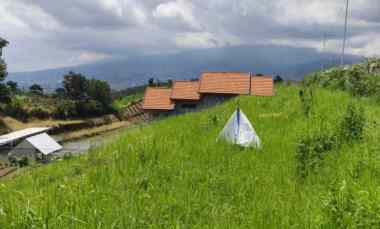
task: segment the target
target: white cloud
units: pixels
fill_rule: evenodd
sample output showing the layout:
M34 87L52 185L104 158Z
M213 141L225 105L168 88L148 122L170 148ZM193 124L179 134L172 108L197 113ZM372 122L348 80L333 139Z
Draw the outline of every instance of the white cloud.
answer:
M110 56L106 54L102 53L92 52L85 51L77 55L73 56L69 61L70 62L74 65L76 65L79 63L81 64L94 62L96 61L100 61L109 58Z
M101 5L103 6L106 11L110 11L114 15L122 20L130 20L134 21L137 25L141 25L145 23L146 19L146 17L145 13L139 6L135 1L129 0L98 0Z
M193 14L194 7L190 1L182 0L175 0L177 1L172 1L159 4L154 10L152 15L156 18L161 19L163 18L176 20L180 20L190 27L191 28L199 30L201 29L201 25L200 24L196 19Z
M309 1L301 0L280 0L277 5L275 14L273 15L276 21L281 24L311 24L315 23L322 24L333 24L341 22L344 8L344 4L340 4L336 1L332 1L308 0ZM340 2L343 3L343 1Z
M179 34L175 37L175 42L179 47L190 48L207 48L220 47L228 45L237 45L241 43L241 42L238 38L234 37L225 37L219 36L206 32L193 32L189 33L185 33Z

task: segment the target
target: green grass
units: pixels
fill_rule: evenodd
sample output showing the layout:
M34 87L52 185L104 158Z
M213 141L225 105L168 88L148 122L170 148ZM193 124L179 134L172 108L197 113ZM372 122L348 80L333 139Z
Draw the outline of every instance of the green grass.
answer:
M112 107L118 111L122 110L127 107L133 102L140 100L143 98L143 93L139 93L137 94L129 95L121 98L119 99L114 100L112 104Z
M252 122L263 143L262 150L244 149L216 141L218 134L236 107L237 100L233 100L222 105L202 112L173 117L126 131L112 143L80 157L59 161L43 167L31 170L25 175L0 183L0 228L320 228L355 227L357 222L374 226L368 221L379 217L375 207L379 205L380 163L378 140L380 136L378 125L380 109L371 99L353 99L347 93L316 89L312 117L306 118L302 113L297 86L278 86L276 97L240 97L240 106ZM329 152L321 166L305 179L300 179L296 173L295 152L299 139L322 128L329 130L334 128L345 113L346 106L352 100L365 108L368 121L364 140Z

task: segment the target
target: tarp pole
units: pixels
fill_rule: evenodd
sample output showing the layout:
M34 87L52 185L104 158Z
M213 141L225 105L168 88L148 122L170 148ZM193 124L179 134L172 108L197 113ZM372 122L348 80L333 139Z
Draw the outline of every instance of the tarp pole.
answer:
M238 141L238 140L240 133L240 108L238 105L237 112L237 133L235 135L235 143L239 142Z

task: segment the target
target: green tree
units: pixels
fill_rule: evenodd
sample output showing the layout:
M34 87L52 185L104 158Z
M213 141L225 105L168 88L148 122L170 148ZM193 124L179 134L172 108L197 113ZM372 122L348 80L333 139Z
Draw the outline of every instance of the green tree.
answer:
M97 80L95 79L91 79L88 84L87 95L92 99L99 102L104 107L102 108L107 109L109 107L112 102L111 89L109 85L106 81Z
M0 38L0 82L5 80L5 79L7 75L7 66L5 62L1 59L2 53L2 48L7 46L8 45L8 41L4 40L5 39Z
M10 92L8 87L5 85L6 84L0 83L0 103L2 103L7 104L11 102Z
M5 62L0 59L0 82L4 81L8 73L7 72L7 66Z
M8 87L12 93L16 93L19 89L18 90L18 86L17 82L11 81L9 81L6 83Z
M148 81L148 85L151 87L153 87L155 83L154 80L154 78L150 78Z
M282 83L283 82L283 78L279 75L276 75L274 78L274 83Z
M36 84L33 84L33 85L29 87L29 89L32 94L39 95L43 95L43 89L40 85Z
M10 92L8 88L5 84L2 83L2 81L4 81L7 76L7 66L5 62L1 59L1 52L2 48L6 46L8 43L8 42L0 38L0 103L9 103L10 101Z
M101 115L105 113L104 107L102 105L99 101L91 99L86 100L78 101L76 104L76 109L78 113L78 115L84 117L88 117L92 116Z
M78 100L86 99L87 95L86 93L88 89L89 83L85 76L81 74L73 72L69 72L68 74L64 76L63 86L64 86L65 91L66 95L71 99Z
M55 91L55 95L58 97L63 98L65 96L65 92L66 93L64 88L57 88Z

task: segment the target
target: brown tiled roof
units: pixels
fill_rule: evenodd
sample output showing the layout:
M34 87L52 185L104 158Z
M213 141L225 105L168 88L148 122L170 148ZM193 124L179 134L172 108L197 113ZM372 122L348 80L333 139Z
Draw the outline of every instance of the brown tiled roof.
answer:
M173 110L175 106L174 102L170 99L171 93L172 93L172 89L164 88L156 88L148 87L145 92L145 94L143 104L143 109L146 110L167 110L165 111Z
M230 94L249 94L250 82L250 73L242 73L222 72L219 73L202 73L200 80L200 88L199 92L202 93Z
M173 89L172 91L171 98L175 100L198 100L200 99L199 88L199 81L175 81L173 85Z
M251 95L260 96L273 96L274 94L273 88L274 88L273 84L273 80L272 77L268 76L259 76L257 77L252 77L251 82Z

